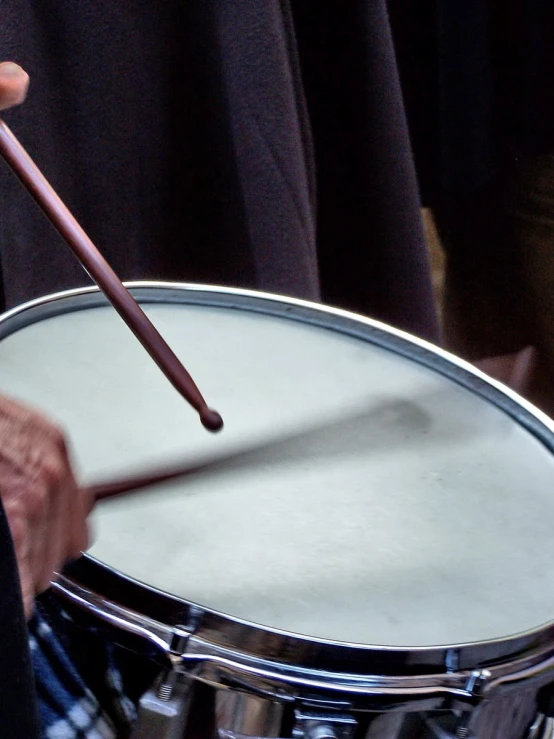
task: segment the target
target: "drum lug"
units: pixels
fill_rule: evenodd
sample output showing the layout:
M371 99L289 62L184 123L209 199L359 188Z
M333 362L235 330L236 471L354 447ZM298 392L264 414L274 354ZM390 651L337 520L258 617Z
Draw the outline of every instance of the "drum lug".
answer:
M475 701L480 701L483 697L484 692L487 684L491 678L491 674L489 670L484 669L482 670L475 670L471 672L466 684L466 691L472 696ZM472 711L463 711L457 723L454 736L458 739L471 739L472 736L469 729L472 715Z
M340 714L307 712L300 710L295 710L295 722L293 732L293 739L353 739L357 726L357 721L353 716L346 714Z
M174 670L169 670L163 672L143 695L139 701L138 718L130 737L130 739L176 739L182 739L186 726L190 698L191 686L190 679Z
M476 699L481 699L484 693L487 684L491 677L491 674L489 670L484 669L482 670L474 670L470 674L466 684L466 691Z
M191 630L186 627L176 626L173 629L169 646L169 654L179 658L185 651L188 641L191 635Z
M433 719L427 719L425 722L434 739L474 739L473 735L470 730L470 726L472 715L472 711L463 711L456 721L455 727L449 730L445 729L440 722ZM475 702L481 701L487 685L491 678L491 674L489 670L484 669L482 670L475 670L471 672L467 680L465 689Z

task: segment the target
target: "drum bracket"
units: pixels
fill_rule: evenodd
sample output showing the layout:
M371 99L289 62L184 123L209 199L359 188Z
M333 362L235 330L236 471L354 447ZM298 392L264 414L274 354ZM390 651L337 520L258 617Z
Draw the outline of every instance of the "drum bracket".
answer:
M154 737L158 739L182 739L186 726L191 688L189 679L173 670L162 672L148 691L144 693L139 703L138 718L132 733L130 739L150 739Z
M487 684L491 678L491 674L489 670L484 669L482 670L475 670L471 672L466 684L466 691L473 696L473 698L477 700L481 699L485 691Z
M357 720L352 716L347 714L319 713L295 710L295 722L293 732L293 739L353 739L357 726Z

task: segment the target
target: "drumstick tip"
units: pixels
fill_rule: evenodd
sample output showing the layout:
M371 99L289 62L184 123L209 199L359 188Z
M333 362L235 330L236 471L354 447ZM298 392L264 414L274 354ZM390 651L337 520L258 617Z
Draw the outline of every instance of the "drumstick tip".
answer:
M223 420L220 414L216 411L206 406L201 410L200 415L200 419L203 426L208 430L212 432L217 432L221 430L223 426Z

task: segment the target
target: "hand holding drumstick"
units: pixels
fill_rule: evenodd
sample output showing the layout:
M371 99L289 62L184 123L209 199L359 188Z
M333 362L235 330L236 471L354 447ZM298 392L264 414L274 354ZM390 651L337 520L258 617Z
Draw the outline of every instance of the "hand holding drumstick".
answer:
M63 434L50 422L34 412L0 395L0 495L13 539L26 616L31 617L35 595L48 588L54 573L69 559L76 556L88 546L87 516L90 508L89 495L79 490L73 474ZM0 111L24 102L29 82L27 74L16 64L3 62L0 66Z
M32 614L35 595L47 589L55 574L68 559L76 557L88 547L87 517L92 503L88 494L79 489L72 471L66 443L62 432L45 418L0 395L0 495L12 535L26 615L28 619Z

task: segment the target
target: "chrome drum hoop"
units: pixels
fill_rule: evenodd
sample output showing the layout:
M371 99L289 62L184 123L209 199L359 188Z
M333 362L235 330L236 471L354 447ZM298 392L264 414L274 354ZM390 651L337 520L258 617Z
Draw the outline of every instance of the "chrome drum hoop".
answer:
M129 637L141 643L145 652L157 658L162 665L188 673L216 687L238 689L247 693L274 700L287 701L318 696L318 700L342 704L356 710L416 710L467 709L485 699L517 689L529 680L539 688L554 681L554 645L548 650L535 650L482 669L435 672L410 672L410 665L406 663L404 673L384 675L376 671L342 672L298 666L292 659L284 660L263 658L247 652L222 647L210 627L212 613L193 606L183 624L173 626L122 605L84 587L72 577L63 574L53 588L61 598L106 625L115 641L127 645ZM255 627L236 621L237 637L244 628L244 640L248 639ZM364 661L368 669L372 664L370 652L366 649Z
M392 708L420 700L430 707L454 703L470 704L496 690L514 688L523 680L550 680L554 661L554 622L508 638L478 643L436 647L400 648L323 641L268 629L207 609L138 583L87 556L70 567L55 588L60 595L124 633L131 633L174 663L179 660L202 679L221 685L242 680L255 692L277 692L282 699L304 692L333 696L370 709L375 698L381 705L385 696ZM503 410L554 453L554 428L551 421L528 403L466 363L424 341L362 316L306 302L256 292L214 287L159 283L132 283L127 286L139 302L212 306L260 313L330 329L368 342L411 360L445 376ZM0 317L0 339L41 320L74 311L104 306L108 303L96 287L59 293L21 306ZM479 690L473 683L481 678ZM176 641L185 648L175 649Z

